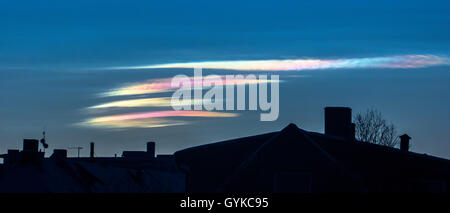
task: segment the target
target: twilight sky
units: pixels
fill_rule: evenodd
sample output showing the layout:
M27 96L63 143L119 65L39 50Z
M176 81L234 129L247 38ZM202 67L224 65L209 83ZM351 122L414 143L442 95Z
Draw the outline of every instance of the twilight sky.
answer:
M104 156L120 155L123 150L145 150L145 141L157 141L157 153L170 153L190 146L278 130L292 122L307 130L323 132L323 107L328 106L347 106L352 108L354 114L375 107L390 121L396 125L400 134L407 133L412 137L412 151L450 158L450 64L450 3L446 1L351 1L181 1L126 1L122 0L30 1L17 0L0 3L0 153L5 153L7 149L21 148L22 138L39 138L45 126L50 149L83 146L82 156L88 155L88 144L93 140L96 144L96 155ZM193 76L193 66L204 66L203 74L275 74L280 75L280 112L278 120L271 122L259 121L259 112L252 111L210 112L206 111L175 113L166 105L173 92L166 86L175 75L182 74ZM70 150L68 155L75 156L76 150Z

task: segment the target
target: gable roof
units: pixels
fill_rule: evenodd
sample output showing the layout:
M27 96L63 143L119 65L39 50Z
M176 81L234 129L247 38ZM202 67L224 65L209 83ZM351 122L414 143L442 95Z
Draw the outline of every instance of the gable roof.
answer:
M294 124L290 124L261 145L247 160L243 162L225 182L219 191L237 191L237 190L257 192L268 192L273 190L273 185L272 174L276 174L282 172L297 170L307 171L317 173L335 174L338 176L345 176L353 180L358 186L359 179L358 175L351 172L342 164L316 143L304 130L300 129ZM268 173L268 180L263 180L262 177L264 173ZM249 182L253 182L253 184L245 184Z

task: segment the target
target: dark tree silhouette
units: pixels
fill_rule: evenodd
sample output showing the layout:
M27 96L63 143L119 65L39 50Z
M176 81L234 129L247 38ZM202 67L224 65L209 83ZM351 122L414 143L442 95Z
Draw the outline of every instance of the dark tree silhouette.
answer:
M356 139L362 141L391 147L395 147L398 143L398 137L395 126L391 123L385 120L382 115L378 110L374 109L368 109L364 114L360 113L357 114L354 119L355 121L355 135Z

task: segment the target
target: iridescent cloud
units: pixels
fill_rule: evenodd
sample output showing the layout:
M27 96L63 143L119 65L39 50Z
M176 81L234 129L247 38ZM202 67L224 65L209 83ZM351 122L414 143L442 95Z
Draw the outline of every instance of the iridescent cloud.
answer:
M109 96L139 95L146 94L167 92L180 88L178 87L172 87L171 83L173 78L163 78L161 79L151 79L146 82L142 83L138 83L132 84L118 88L116 88L104 93L101 93L100 96L108 97ZM224 86L228 85L256 84L265 82L269 83L275 81L269 79L265 80L253 79L242 79L226 80L225 76L218 76L223 80L219 84ZM197 86L202 87L203 84L208 81L213 80L213 77L209 76L204 76L202 80L198 81L194 81L194 78L192 77L189 78L190 84L192 88Z
M97 105L87 108L90 109L113 108L127 107L165 107L172 106L171 102L171 98L167 97L158 97L156 98L151 98L133 99L123 100L110 102ZM194 101L191 102L194 103Z
M83 126L96 127L117 127L121 128L126 127L158 127L178 125L186 124L186 121L172 121L163 118L172 117L235 117L240 114L234 113L215 112L209 111L153 111L151 112L135 113L115 115L106 116L91 118L79 124Z
M113 96L134 95L148 94L153 93L157 93L166 92L170 91L174 89L171 85L171 78L164 78L160 79L151 79L144 83L140 83L130 84L122 87L116 88L104 93L101 93L100 96L106 96L104 97Z
M151 118L152 119L148 119L126 120L119 120L107 122L84 122L79 124L79 125L87 127L108 128L112 129L129 128L148 128L165 127L172 126L185 125L190 123L186 121L178 121L165 119Z
M203 99L193 99L189 101L184 101L177 103L172 103L170 97L159 97L155 98L149 98L135 99L131 99L109 102L89 107L86 109L94 109L115 108L122 108L143 107L163 107L178 106L193 105L197 103L202 103Z
M117 67L112 69L144 69L167 68L195 68L212 69L258 71L284 71L307 70L335 69L377 68L400 68L404 69L411 68L419 68L438 65L448 65L450 61L448 57L444 57L433 55L396 55L398 56L376 57L356 58L334 59L300 59L278 60L247 60L225 61L216 61L194 62L161 64L144 66Z

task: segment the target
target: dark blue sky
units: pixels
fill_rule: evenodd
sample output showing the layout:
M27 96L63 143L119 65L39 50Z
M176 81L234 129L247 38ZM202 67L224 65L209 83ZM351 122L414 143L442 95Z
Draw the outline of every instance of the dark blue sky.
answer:
M155 128L127 128L123 129L91 128L75 124L95 115L84 108L112 100L105 98L97 98L97 94L127 83L134 83L157 78L169 78L181 73L192 75L191 69L109 70L104 67L214 60L242 60L312 58L351 58L417 54L448 55L450 44L450 3L446 1L268 1L166 1L162 2L142 1L85 0L71 1L19 1L0 2L0 137L0 151L5 152L7 148L20 148L22 137L38 138L45 125L51 148L66 148L70 146L84 146L86 156L89 141L95 141L97 155L110 156L123 150L143 150L147 140L156 140L159 153L170 153L183 148L214 141L278 130L292 122L307 130L323 131L323 106L350 106L356 113L375 107L398 127L399 133L407 133L412 136L412 151L450 158L450 152L450 90L448 66L436 66L413 69L349 69L310 71L296 71L280 73L280 116L275 122L259 122L259 113L245 112L234 118L189 118L190 125ZM227 74L231 71L205 69L204 73Z

